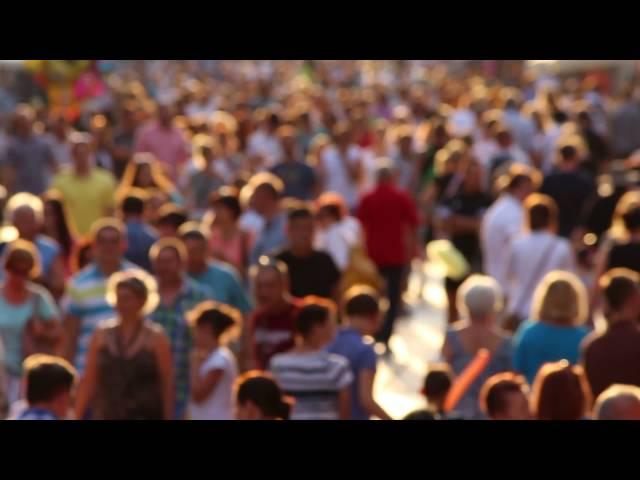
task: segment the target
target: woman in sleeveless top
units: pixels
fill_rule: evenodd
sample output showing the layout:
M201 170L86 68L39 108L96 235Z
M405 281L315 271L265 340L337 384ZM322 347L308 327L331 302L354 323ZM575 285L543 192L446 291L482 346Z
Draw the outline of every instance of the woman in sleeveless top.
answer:
M483 418L479 405L478 398L481 387L488 378L497 373L511 370L511 338L495 326L495 320L502 303L502 296L498 284L491 277L473 274L459 288L457 296L458 309L465 319L452 324L447 333L442 351L443 357L452 367L456 375L460 374L474 358L480 349L487 349L491 356L488 364L463 395L455 410L467 419L478 419Z
M94 334L89 349L86 370L80 386L76 408L77 418L85 418L88 412L91 419L116 420L158 420L171 418L175 396L170 345L162 329L145 318L158 304L158 295L153 278L139 270L129 270L114 274L109 280L107 298L117 311L117 318L104 323Z

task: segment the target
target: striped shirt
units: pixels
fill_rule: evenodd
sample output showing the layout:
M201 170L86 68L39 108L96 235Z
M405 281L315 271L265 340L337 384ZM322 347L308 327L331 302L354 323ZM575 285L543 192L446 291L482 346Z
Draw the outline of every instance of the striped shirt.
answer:
M75 365L80 375L84 371L87 353L91 338L98 325L103 321L112 318L114 314L114 310L108 303L106 299L106 293L108 277L101 271L97 264L91 263L71 278L66 295L62 303L63 310L80 320L80 329L77 342L77 347L75 359ZM139 267L123 259L120 270Z
M213 298L213 294L208 287L186 278L180 291L171 305L167 305L162 301L150 316L152 320L162 326L170 341L174 366L176 393L176 404L175 419L183 419L185 414L189 399L190 361L190 354L192 343L191 331L184 315L199 303Z
M317 352L299 353L293 352L275 355L271 360L270 369L283 390L295 399L295 403L291 416L292 420L339 420L339 409L338 400L340 392L351 385L353 381L353 376L347 359L339 355L332 354L325 351L315 351Z

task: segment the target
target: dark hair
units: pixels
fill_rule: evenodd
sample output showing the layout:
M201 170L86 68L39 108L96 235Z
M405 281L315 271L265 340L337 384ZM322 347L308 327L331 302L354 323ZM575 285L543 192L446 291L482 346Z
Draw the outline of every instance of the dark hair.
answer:
M513 176L510 181L507 187L508 191L512 191L517 189L527 182L532 182L532 180L530 176L526 174L518 174L514 176Z
M568 116L564 111L558 110L554 112L553 111L552 117L555 123L560 124L567 122L568 118Z
M186 226L189 228L184 228L180 229L179 234L180 238L184 241L191 240L196 240L204 242L208 241L207 240L207 235L203 232L201 228L192 225L192 221Z
M58 232L58 238L56 238L62 249L64 256L67 257L71 254L73 243L71 232L65 211L62 198L58 193L47 192L43 198L45 205L49 205L55 213L56 221L56 228Z
M615 311L620 311L625 305L629 299L637 290L637 286L640 276L635 272L625 268L615 268L605 273L599 282L604 295L608 310Z
M554 200L550 197L546 195L537 193L533 193L527 197L524 203L524 206L528 214L528 221L530 230L535 231L547 228L557 221L558 211Z
M26 381L26 399L30 405L52 401L61 393L70 391L75 381L76 373L72 366L67 362L61 358L48 355L37 354L29 357L25 360L24 365Z
M195 306L191 311L187 313L187 318L191 325L196 326L208 325L212 330L217 339L233 327L241 325L241 314L237 309L225 304L213 301L204 301Z
M351 288L346 292L343 301L345 316L354 316L361 315L363 316L376 315L381 311L380 303L380 299L376 291L369 287L361 286L358 285Z
M423 393L428 399L437 398L443 398L447 394L451 387L453 379L453 374L448 364L436 364L431 366L425 378L423 388Z
M305 204L301 202L295 202L289 210L288 213L288 221L291 222L295 220L302 219L313 219L313 213L311 209Z
M279 386L272 376L266 372L257 371L253 370L246 373L238 379L237 396L237 404L242 405L250 401L258 407L265 418L289 419L293 403L292 399L285 397Z
M565 145L560 148L559 152L561 157L563 161L568 161L572 160L576 157L578 152L577 148L573 145Z
M186 212L176 206L172 204L164 204L160 209L158 213L159 215L157 223L159 225L167 225L177 230L188 220L188 216Z
M242 208L238 196L237 191L228 187L223 187L211 196L211 205L224 207L231 211L234 218L237 219L242 215Z
M583 368L577 365L572 366L564 360L559 362L544 364L538 372L532 390L532 408L535 418L542 420L580 420L591 410L592 396Z
M485 382L480 392L479 400L482 411L489 417L492 418L505 411L506 406L506 395L510 393L525 392L527 388L526 380L520 375L509 372L494 375Z
M272 196L274 199L278 199L280 195L276 187L270 182L264 182L257 185L256 186L254 191L256 191L263 190L268 192L270 196Z
M626 229L631 232L640 229L640 206L635 206L626 211L622 216L624 224Z
M139 196L135 194L128 194L122 202L121 206L121 210L124 215L142 215L144 211L145 201Z
M288 268L286 264L276 258L265 256L259 257L259 259L257 264L251 266L249 270L249 277L254 278L262 271L273 271L279 274L281 278L288 278Z
M295 331L304 338L307 338L314 328L324 324L331 319L331 315L335 312L335 305L329 300L312 296L310 296L303 299L303 305L295 321Z
M72 272L75 273L84 268L91 260L91 253L92 243L89 238L83 238L78 241L73 247L70 258L70 263Z

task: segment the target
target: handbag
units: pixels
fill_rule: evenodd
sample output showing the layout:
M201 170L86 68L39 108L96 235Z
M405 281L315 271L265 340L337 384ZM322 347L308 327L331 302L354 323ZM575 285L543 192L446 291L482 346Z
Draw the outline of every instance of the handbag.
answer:
M53 321L48 321L43 319L41 313L40 296L36 293L32 293L31 299L32 307L32 315L25 327L22 338L22 347L23 359L31 355L39 353L46 354L55 355L58 349L61 337L58 333L57 324Z

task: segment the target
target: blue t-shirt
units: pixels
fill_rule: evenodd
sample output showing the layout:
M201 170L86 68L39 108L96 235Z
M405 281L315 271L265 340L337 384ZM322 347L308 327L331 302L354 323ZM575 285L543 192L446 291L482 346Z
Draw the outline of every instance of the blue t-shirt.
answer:
M213 292L213 300L221 302L236 308L244 314L249 313L252 309L252 305L246 292L243 287L239 276L232 266L221 262L210 262L207 268L204 272L197 274L189 274L190 277L197 282L206 286Z
M42 235L37 235L34 242L41 258L42 268L42 272L45 277L48 277L51 271L54 259L60 254L60 248L57 242L48 236Z
M311 167L301 162L296 161L294 162L283 162L273 167L271 171L282 180L284 187L283 195L286 197L292 197L301 200L311 200L313 194L312 190L316 182L315 174Z
M544 363L557 361L565 359L572 364L577 363L579 358L579 346L584 337L590 332L586 326L560 326L542 322L527 320L519 328L513 338L514 354L513 363L516 370L524 375L531 385L539 369Z
M125 256L126 259L138 265L151 273L151 263L149 257L149 251L151 247L158 239L158 235L151 227L140 221L134 220L126 221L127 243L128 247Z
M352 401L351 420L369 420L369 414L362 408L359 396L359 385L360 373L365 370L376 371L376 355L372 343L366 342L362 335L354 329L349 327L345 327L339 331L334 342L328 348L330 353L338 354L343 356L349 360L354 379L351 388L352 389L351 396Z

